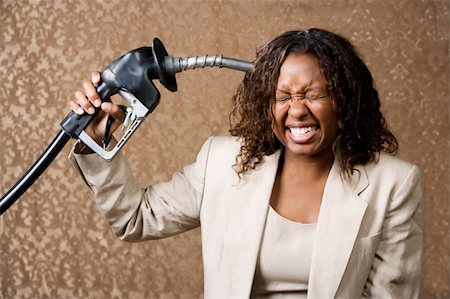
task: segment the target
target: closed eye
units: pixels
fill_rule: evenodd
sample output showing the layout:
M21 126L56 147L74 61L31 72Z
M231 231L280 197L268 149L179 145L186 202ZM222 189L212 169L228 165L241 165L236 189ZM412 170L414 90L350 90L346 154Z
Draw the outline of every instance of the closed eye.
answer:
M313 95L309 95L307 93L304 97L304 99L312 101L317 100L328 97L329 94L327 93L323 93L325 94Z
M278 103L284 103L294 98L300 100L304 100L313 101L328 97L330 93L323 91L313 91L304 93L300 93L292 94L282 91L277 90L276 93L275 102Z
M279 103L283 103L290 100L292 97L289 95L285 95L287 96L278 97L278 95L275 99L275 102Z

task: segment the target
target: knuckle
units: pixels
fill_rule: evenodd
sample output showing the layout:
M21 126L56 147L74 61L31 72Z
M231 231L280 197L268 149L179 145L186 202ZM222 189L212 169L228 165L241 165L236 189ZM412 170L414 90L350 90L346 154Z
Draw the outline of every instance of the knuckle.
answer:
M92 83L88 81L84 81L83 83L83 87L84 89L87 93L91 91L92 87Z
M77 101L79 101L85 98L85 94L82 91L78 90L74 92L74 94Z

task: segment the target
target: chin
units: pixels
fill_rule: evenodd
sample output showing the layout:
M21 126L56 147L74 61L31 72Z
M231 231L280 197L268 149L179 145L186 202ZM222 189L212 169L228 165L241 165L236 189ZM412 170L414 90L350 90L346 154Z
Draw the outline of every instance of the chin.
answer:
M288 144L285 148L285 152L294 155L292 156L317 158L320 157L329 157L330 155L334 155L332 149L332 147L321 148L316 146L312 144L306 145L300 145L296 144L294 145L290 145Z

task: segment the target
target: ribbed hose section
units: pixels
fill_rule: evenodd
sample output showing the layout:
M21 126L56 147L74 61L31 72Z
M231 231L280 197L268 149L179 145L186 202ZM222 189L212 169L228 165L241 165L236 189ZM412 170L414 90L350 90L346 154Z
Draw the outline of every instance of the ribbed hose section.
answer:
M164 67L166 72L172 75L176 73L190 69L203 68L208 67L212 67L227 68L247 72L253 71L253 63L236 59L224 57L221 55L210 56L208 55L203 56L197 56L184 58L168 56L164 56Z

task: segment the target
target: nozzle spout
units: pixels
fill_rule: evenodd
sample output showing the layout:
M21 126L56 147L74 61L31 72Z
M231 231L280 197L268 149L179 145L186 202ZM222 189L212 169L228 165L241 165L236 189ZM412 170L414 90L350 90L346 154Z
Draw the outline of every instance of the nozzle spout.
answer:
M205 55L203 56L197 56L184 58L168 56L164 56L164 68L166 72L172 75L176 73L190 69L203 68L208 67L212 67L227 68L247 72L253 71L253 63L245 61L232 58L223 57L222 55L218 55L214 56Z

